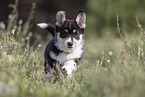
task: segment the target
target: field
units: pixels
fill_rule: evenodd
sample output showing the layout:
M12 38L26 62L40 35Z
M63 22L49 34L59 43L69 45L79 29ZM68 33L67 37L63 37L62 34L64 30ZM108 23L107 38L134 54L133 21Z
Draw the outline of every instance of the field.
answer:
M35 41L38 42L33 44L35 45L30 45L30 40L32 37L32 33L27 31L30 24L31 16L27 21L23 23L23 21L19 19L18 23L15 23L16 14L12 13L13 18L9 18L7 28L1 21L0 30L0 97L145 97L145 60L144 55L145 53L144 48L145 38L144 36L145 32L140 24L137 19L137 23L138 29L133 31L135 33L130 34L120 31L119 22L115 25L117 25L115 33L119 36L117 36L109 31L110 30L102 32L105 34L100 37L94 34L90 35L88 30L86 30L85 43L85 49L84 53L83 58L77 71L73 73L73 77L71 79L67 78L68 79L63 79L54 83L53 82L45 81L44 80L45 75L44 74L43 61L44 63L43 54L46 44L38 40ZM11 24L18 25L15 27Z
M85 52L82 60L80 66L76 72L74 72L72 79L66 79L63 81L59 81L55 83L48 82L44 82L43 61L43 53L39 53L42 46L38 45L36 50L32 49L28 50L23 48L21 43L17 42L13 37L13 33L9 33L8 35L1 37L0 45L0 53L1 51L0 60L0 96L5 97L11 96L18 97L24 96L22 97L35 97L39 96L50 97L65 97L144 97L145 93L145 72L144 61L143 53L144 55L143 48L143 36L135 35L130 35L126 36L127 44L123 42L120 38L116 38L111 35L99 38L94 36L87 37L85 44Z

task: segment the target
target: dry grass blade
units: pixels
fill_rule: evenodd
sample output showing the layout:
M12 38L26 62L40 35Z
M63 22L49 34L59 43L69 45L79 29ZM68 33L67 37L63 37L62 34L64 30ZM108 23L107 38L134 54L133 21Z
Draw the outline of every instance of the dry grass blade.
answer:
M56 69L59 73L61 80L62 78L64 83L64 76L59 67L58 62L57 62L55 66L56 66Z
M130 58L128 58L129 60L130 65L131 64L135 64L134 65L136 64L132 61L134 57L133 54L132 50L128 45L126 40L122 34L121 33L120 27L119 24L119 16L117 14L117 31L119 34L125 46L125 51L124 49L125 52L123 53L127 52L128 55L126 56Z

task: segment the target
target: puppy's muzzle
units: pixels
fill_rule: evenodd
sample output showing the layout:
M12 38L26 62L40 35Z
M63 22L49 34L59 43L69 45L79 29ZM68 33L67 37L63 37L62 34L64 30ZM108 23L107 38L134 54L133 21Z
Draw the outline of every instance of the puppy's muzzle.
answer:
M68 42L67 44L68 48L72 48L73 46L73 42Z

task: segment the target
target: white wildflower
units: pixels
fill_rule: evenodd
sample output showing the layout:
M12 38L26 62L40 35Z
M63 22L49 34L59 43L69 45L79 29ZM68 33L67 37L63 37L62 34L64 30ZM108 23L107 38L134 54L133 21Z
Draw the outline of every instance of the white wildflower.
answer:
M39 44L38 47L41 47L41 44Z
M13 17L12 14L9 14L8 18L11 19Z
M18 23L19 23L20 26L23 22L23 20L21 18Z
M28 52L28 51L25 47L24 52Z
M26 40L29 40L29 37L27 35Z
M14 34L15 34L15 29L12 29L11 33Z
M0 22L0 26L2 29L6 28L6 24L5 26L4 22Z
M109 55L112 56L112 51L109 51Z
M112 60L107 60L108 63L112 62L110 61Z

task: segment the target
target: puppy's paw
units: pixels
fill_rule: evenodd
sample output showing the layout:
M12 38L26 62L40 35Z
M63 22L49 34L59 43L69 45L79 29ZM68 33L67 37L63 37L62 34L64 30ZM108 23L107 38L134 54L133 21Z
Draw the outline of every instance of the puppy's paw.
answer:
M65 72L66 70L67 74L68 75L69 75L74 71L76 71L77 67L75 62L73 61L75 60L71 60L66 62L65 62L63 67L61 68L63 72L64 71Z

